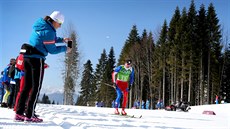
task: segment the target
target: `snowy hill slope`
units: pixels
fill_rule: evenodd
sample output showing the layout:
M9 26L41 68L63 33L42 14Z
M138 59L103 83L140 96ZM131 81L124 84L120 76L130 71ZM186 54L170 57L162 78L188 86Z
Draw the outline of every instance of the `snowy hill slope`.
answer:
M194 107L188 112L179 112L160 110L152 110L130 109L126 110L128 114L137 116L142 115L142 118L126 118L122 116L112 115L115 109L109 108L86 107L80 106L49 105L39 104L38 103L36 112L44 119L44 123L33 123L15 122L13 121L14 113L11 109L4 108L0 108L0 128L3 129L43 129L41 128L50 129L100 129L98 128L107 129L125 128L146 129L146 128L153 129L230 129L230 116L229 114L230 104L225 104L200 106ZM202 114L203 110L210 110L214 111L218 115L206 115Z

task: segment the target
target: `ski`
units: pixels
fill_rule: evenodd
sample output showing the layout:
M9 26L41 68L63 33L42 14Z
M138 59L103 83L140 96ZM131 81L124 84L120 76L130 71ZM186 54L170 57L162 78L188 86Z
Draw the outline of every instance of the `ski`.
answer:
M109 115L120 116L126 118L142 118L142 115L136 116L138 115L124 115L118 114L120 115L116 114L111 114Z
M127 116L130 118L142 118L142 115L138 116L132 115L126 115ZM125 115L121 115L121 116L125 116Z

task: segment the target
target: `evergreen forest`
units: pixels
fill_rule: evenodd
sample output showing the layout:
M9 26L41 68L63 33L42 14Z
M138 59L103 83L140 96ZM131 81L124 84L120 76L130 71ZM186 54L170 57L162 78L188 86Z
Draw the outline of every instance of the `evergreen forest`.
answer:
M172 12L172 17L170 21L164 21L156 38L152 31L149 32L145 29L140 33L137 26L133 25L125 41L122 49L119 55L119 59L115 59L115 52L113 47L111 46L110 50L103 50L94 70L92 62L88 60L84 63L82 77L80 83L80 96L75 104L84 106L88 105L95 106L95 101L99 102L103 102L105 107L111 107L113 101L116 97L116 92L112 85L112 72L116 66L123 65L126 58L130 58L132 61L132 66L135 71L135 77L134 84L129 92L128 105L127 103L128 108L133 107L135 101L144 102L149 99L150 105L149 109L154 109L158 100L162 100L165 105L169 105L178 101L185 101L190 103L190 105L198 105L211 104L215 103L216 96L218 96L220 101L230 102L230 43L223 27L220 23L213 4L211 2L207 8L202 4L197 10L193 0L192 0L189 9L176 7L174 12Z

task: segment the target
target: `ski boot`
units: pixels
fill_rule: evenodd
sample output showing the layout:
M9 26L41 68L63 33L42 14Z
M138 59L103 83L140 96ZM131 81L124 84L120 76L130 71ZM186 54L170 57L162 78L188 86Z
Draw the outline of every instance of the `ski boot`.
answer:
M116 107L114 114L115 113L117 115L121 114L120 113Z
M6 108L8 107L8 104L3 102L2 104L1 102L1 107Z
M121 114L122 115L127 115L127 114L124 109L122 109Z
M23 115L15 114L15 116L14 121L23 122L25 118L25 115Z
M24 121L26 122L30 122L39 123L43 122L43 119L42 119L35 117L30 117L32 118L25 117Z

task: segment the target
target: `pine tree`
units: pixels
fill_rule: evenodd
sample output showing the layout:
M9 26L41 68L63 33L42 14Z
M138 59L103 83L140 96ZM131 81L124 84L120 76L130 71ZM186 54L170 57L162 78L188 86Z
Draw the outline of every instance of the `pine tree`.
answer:
M150 102L150 109L153 109L154 105L155 106L153 101L154 95L153 96L154 90L154 88L152 88L153 84L153 72L154 66L153 68L154 57L153 57L155 50L155 45L152 32L149 32L148 38L147 39L147 43L146 47L147 51L147 72L148 70L147 74L148 76L149 94L148 99Z
M165 86L166 72L166 66L167 55L169 55L168 47L168 29L167 22L165 19L161 30L159 39L158 39L154 53L154 59L153 68L153 85L152 87L155 92L156 95L153 97L158 100L163 99L165 99L162 101L165 101L166 85Z
M115 67L115 62L116 64L115 59L116 61L115 56L115 55L113 47L111 47L108 57L108 59L106 63L105 72L104 71L102 82L106 82L106 83L111 85L113 84L112 79L112 73ZM102 96L102 100L104 103L106 107L110 107L112 102L115 98L116 97L116 93L113 87L106 85L101 85L105 88L101 88L105 90L101 92L104 92L104 96Z
M208 76L207 80L208 84L208 102L209 104L211 99L212 100L211 103L213 103L215 98L215 95L219 95L219 91L220 87L219 85L220 80L219 61L220 63L221 50L222 48L220 44L221 37L221 33L220 28L219 21L215 12L215 10L213 4L211 3L208 8L207 16L208 26L208 36L209 40L208 51L208 71L207 76Z
M195 92L195 88L193 86L195 82L194 83L193 78L196 78L192 76L198 71L194 71L194 63L195 63L193 59L195 58L195 56L196 50L195 52L196 46L196 41L197 37L196 33L197 29L197 13L195 7L194 0L192 0L190 6L188 13L188 19L187 30L188 30L187 34L188 38L188 42L189 48L190 48L188 52L189 52L188 64L189 68L188 86L188 92L187 101L193 104L195 103L193 98L196 96L193 93Z
M45 94L44 94L42 98L42 99L41 103L46 104L50 104L51 103L48 96Z
M130 55L132 56L130 56L133 60L133 65L135 72L135 85L133 86L133 90L131 90L129 95L130 95L129 107L130 107L134 104L132 102L140 100L143 101L143 105L145 109L146 107L146 100L149 100L152 108L153 104L152 100L153 96L153 88L149 85L153 85L152 80L153 67L152 69L153 55L152 57L154 50L154 42L153 37L151 31L148 36L148 32L144 29L141 37L140 38L140 42L134 44L131 48L132 49Z
M186 65L188 61L187 60L189 56L190 55L186 52L189 50L188 40L187 31L187 14L185 6L182 11L182 15L181 15L179 28L180 28L179 34L180 36L178 40L179 52L180 53L179 56L180 62L179 60L180 67L180 71L181 73L179 74L180 82L180 98L181 100L185 100L185 94L187 94L187 87L185 87L187 76L187 72L189 68L188 69L188 65Z
M118 65L124 64L124 62L126 58L130 58L129 55L130 57L130 52L131 48L134 44L139 42L140 40L138 32L136 25L133 25L131 32L130 31L129 36L124 45L121 51L120 57L119 57L118 61Z
M65 68L63 73L64 83L64 105L72 105L74 104L73 100L74 102L73 96L75 92L76 82L76 81L79 77L79 65L80 67L79 60L79 56L78 45L77 41L76 32L72 30L70 30L70 36L68 36L72 39L73 43L72 45L72 49L71 53L69 53L65 55L65 59L64 64L65 62Z
M179 8L177 6L174 14L170 22L169 26L168 35L168 39L170 50L168 61L170 69L169 68L170 73L171 85L171 100L174 101L174 102L179 100L179 95L178 81L179 70L178 72L179 63L178 65L179 60L178 56L179 56L178 46L179 42L179 38L180 34L179 33L180 17L181 17Z
M107 82L103 82L103 78L104 74L105 74L108 57L107 56L106 51L104 48L103 51L97 65L96 64L96 69L94 74L95 78L94 83L95 81L96 89L96 100L94 101L101 101L104 97L102 91L103 86L105 86Z
M41 103L44 103L45 105L46 101L46 95L44 93L41 101Z
M143 101L144 109L146 106L146 100L148 99L149 93L149 82L148 82L149 80L148 71L149 73L148 68L148 48L149 50L148 41L148 35L146 29L144 29L141 37L140 38L140 51L138 51L139 53L141 62L140 63L141 73L140 71L141 77L140 79L141 83L141 100Z
M198 16L198 21L197 38L197 43L198 41L197 47L199 50L199 56L198 54L199 60L199 66L198 64L199 72L199 87L197 91L198 91L198 95L195 96L197 96L196 101L197 99L197 104L201 104L201 106L204 102L204 84L205 66L207 66L205 62L205 60L207 56L207 49L206 49L208 46L207 23L206 13L205 6L202 4L200 7L199 13Z
M222 97L225 102L229 103L230 101L230 43L228 44L229 48L225 50L224 57L224 63L222 79L221 94Z
M86 60L88 61L84 64L84 69L81 82L80 84L81 88L80 94L81 94L78 101L77 100L77 105L79 105L86 106L87 104L88 103L93 104L94 100L93 98L95 91L96 88L94 84L94 78L92 65L90 60Z

